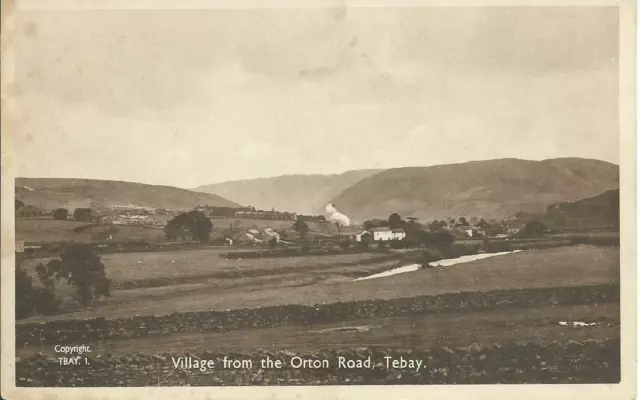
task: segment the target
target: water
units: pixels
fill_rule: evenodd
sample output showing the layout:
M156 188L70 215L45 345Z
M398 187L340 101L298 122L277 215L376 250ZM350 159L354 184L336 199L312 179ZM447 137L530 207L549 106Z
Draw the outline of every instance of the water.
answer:
M445 259L429 263L430 266L437 267L445 267L477 260L496 256L514 253L522 251L523 250L516 250L512 251L492 253L487 253L471 255L462 256L457 258L449 259Z
M401 273L416 271L422 266L419 264L411 264L380 273L365 277L355 279L355 281L358 281L371 279L390 276L395 275Z
M435 267L446 267L469 262L481 259L502 255L520 252L521 250L514 250L514 251L491 253L487 253L463 256L457 258L445 259L429 263L430 266ZM392 276L397 274L416 271L421 268L421 264L411 264L365 277L355 279L355 281L359 281Z

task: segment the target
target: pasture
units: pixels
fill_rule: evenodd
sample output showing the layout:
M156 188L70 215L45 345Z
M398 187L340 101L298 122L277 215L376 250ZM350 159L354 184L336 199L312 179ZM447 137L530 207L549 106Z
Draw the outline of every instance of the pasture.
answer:
M226 260L218 256L220 250L204 250L192 252L137 253L103 255L108 277L115 280L111 298L98 302L85 309L77 309L65 314L46 317L33 317L19 322L30 322L62 318L113 317L140 315L159 315L177 312L247 308L287 304L317 304L376 299L387 299L460 292L478 292L515 289L594 285L619 282L620 263L619 248L579 245L557 248L531 250L479 260L450 267L425 269L384 278L354 282L354 277L372 274L393 268L399 264L400 256L384 258L379 254L344 254L332 256L237 260Z
M29 242L59 242L63 241L84 242L90 242L96 240L99 235L111 227L108 225L97 225L90 223L69 220L65 221L50 219L16 219L15 231L17 240ZM161 228L154 227L138 226L116 225L116 230L112 234L112 241L143 240L152 242L164 240L164 234ZM77 232L76 228L81 228Z

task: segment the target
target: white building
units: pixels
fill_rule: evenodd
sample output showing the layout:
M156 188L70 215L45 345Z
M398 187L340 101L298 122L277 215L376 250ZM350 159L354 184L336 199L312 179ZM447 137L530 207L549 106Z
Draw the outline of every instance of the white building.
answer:
M406 237L406 232L402 229L393 229L386 227L378 227L367 230L355 235L356 241L361 242L363 238L368 235L372 235L372 241L381 241L400 240Z

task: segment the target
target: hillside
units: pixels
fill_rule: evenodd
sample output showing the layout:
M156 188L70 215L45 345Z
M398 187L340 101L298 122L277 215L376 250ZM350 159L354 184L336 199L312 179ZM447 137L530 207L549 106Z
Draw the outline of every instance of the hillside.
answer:
M341 174L325 175L287 175L269 178L263 178L225 182L221 183L201 186L194 189L203 192L217 194L242 205L253 206L259 209L269 210L273 208L280 211L286 211L307 214L322 214L325 205L333 198L362 179L370 176L380 171L375 169L349 171Z
M116 206L130 206L172 209L187 209L206 204L218 206L236 206L238 205L222 197L207 193L201 193L169 186L160 186L129 182L88 179L42 178L16 178L15 184L16 192L16 198L27 204L49 210L59 207L71 208L84 207L90 207L98 209Z
M620 191L618 189L608 191L596 196L575 202L556 203L549 206L547 212L542 214L521 214L517 217L524 222L534 219L542 221L553 230L568 230L575 231L604 229L618 231L620 220Z
M533 213L544 213L550 204L564 202L570 202L594 196L609 190L619 188L619 166L594 159L561 158L540 161L513 159L500 159L424 167L414 167L390 169L364 179L347 189L332 200L336 207L356 221L374 218L387 218L391 212L397 212L404 217L413 216L425 221L453 216L475 216L487 218L505 218L521 211Z

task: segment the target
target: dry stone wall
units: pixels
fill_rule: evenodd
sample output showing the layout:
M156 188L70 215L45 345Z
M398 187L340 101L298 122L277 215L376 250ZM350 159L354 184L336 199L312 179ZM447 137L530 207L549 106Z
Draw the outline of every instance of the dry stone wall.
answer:
M249 309L237 309L225 311L208 311L177 313L161 316L141 316L114 319L96 318L84 320L61 320L43 323L16 324L16 346L81 342L100 340L107 338L132 338L171 334L178 332L220 332L240 329L267 328L285 325L305 325L336 322L376 317L398 316L491 308L529 307L560 304L595 304L619 301L619 284L582 287L568 287L501 291L458 293L395 299L346 302L308 306L304 305L283 305Z

